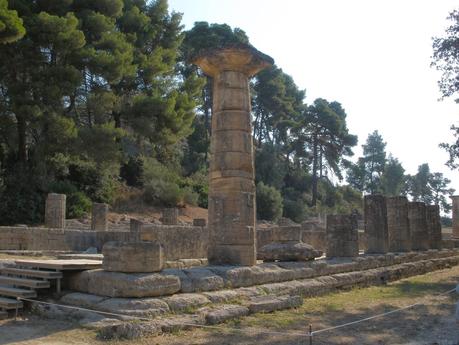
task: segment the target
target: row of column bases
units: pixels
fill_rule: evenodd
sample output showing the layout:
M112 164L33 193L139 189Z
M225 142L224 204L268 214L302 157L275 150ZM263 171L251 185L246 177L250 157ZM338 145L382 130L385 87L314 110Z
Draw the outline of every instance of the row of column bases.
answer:
M367 246L365 253L372 254L381 254L389 252L398 252L419 251L442 248L442 229L439 205L427 205L422 202L409 202L406 197L401 196L393 197L385 197L381 195L366 195L364 199L364 224ZM357 256L359 252L357 222L352 215L328 215L327 220L327 257L348 257ZM453 204L453 227L452 238L459 238L459 196L452 196Z

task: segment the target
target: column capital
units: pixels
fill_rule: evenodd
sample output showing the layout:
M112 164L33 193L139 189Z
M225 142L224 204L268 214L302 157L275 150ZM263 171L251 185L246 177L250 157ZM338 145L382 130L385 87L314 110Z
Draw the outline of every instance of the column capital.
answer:
M206 50L199 53L192 60L192 62L200 67L206 75L213 77L217 76L222 71L228 70L240 72L250 77L267 67L273 65L274 61L271 57L262 53L250 45L240 44L231 46Z

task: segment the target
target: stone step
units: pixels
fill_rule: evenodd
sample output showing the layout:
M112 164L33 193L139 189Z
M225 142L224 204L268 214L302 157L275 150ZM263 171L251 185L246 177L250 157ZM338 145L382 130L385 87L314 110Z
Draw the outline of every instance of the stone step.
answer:
M49 281L41 280L35 280L31 279L21 278L6 276L0 276L0 284L17 286L33 288L48 288L50 287L50 283Z
M15 309L17 308L15 307L22 308L23 306L23 302L15 299L0 297L0 309L8 310Z
M28 269L16 268L3 268L1 273L5 274L21 276L39 278L55 279L62 278L62 272L49 271L41 270Z
M0 284L0 296L20 297L25 298L33 298L37 296L36 291L32 290L15 288L7 286L1 286Z

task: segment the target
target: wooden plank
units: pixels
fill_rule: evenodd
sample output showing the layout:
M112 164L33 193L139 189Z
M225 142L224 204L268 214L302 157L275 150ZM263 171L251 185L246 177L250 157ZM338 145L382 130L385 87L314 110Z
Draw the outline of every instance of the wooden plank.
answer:
M3 296L19 297L28 298L32 298L36 297L36 291L16 288L4 286L0 286L0 295Z
M0 308L2 309L9 310L17 308L15 307L22 308L23 306L23 302L15 299L0 297Z
M41 280L35 280L23 278L10 277L4 276L0 276L0 284L6 285L10 285L26 287L33 288L48 288L50 287L50 283L49 281Z
M3 274L7 274L21 276L38 278L55 279L62 278L63 276L62 272L49 271L37 270L33 270L17 268L3 268L2 271Z
M70 270L85 270L101 268L102 266L102 261L98 260L76 259L70 260L15 260L15 262L18 266L25 267L31 267L38 268L59 270L63 271Z

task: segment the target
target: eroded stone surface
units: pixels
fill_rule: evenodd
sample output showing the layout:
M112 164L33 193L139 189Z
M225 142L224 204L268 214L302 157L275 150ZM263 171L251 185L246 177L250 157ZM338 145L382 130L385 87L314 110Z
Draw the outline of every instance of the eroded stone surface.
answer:
M61 229L65 228L66 203L66 195L64 194L49 193L46 200L45 209L45 226L49 228L57 228Z
M160 315L170 312L169 306L162 300L158 298L109 298L97 303L94 307L100 310L108 312L128 315L132 315L144 317L148 317Z
M366 253L385 253L388 251L389 241L387 219L387 213L385 197L381 195L365 195L364 200L365 233L367 237L367 248Z
M299 242L288 242L284 243L272 243L264 246L259 250L257 255L259 260L270 261L302 261L313 260L314 258L322 256L322 252L305 243Z
M348 215L327 215L327 244L326 257L355 257L359 255L358 240L358 231L352 216Z
M429 235L427 227L426 216L426 207L425 203L421 202L408 202L408 214L409 224L411 236L411 246L412 250L429 250Z
M211 310L205 313L206 323L212 325L222 323L228 320L239 318L245 316L249 315L249 310L246 306L232 305L221 305L217 309Z
M389 240L389 251L394 252L407 252L411 250L411 236L408 217L408 202L407 197L399 196L397 197L387 197L386 200L387 216Z
M141 273L158 272L162 270L164 265L164 254L162 245L156 242L149 242L144 241L140 242L109 242L105 244L102 251L104 256L103 263L103 270L114 272L137 273Z
M179 312L188 311L195 308L203 306L210 303L210 301L207 297L202 294L192 293L194 294L181 293L183 294L177 294L169 297L161 298L169 307L171 311L175 312Z
M85 271L73 276L69 281L70 288L78 291L87 292L101 296L118 297L152 297L170 295L180 290L180 282L179 278L175 276L153 273L133 273L129 274L117 272L110 272L100 269Z
M249 302L248 307L250 313L270 312L287 309L294 308L302 305L303 299L299 296L295 296L286 295L277 297L267 296L263 296L254 298Z

